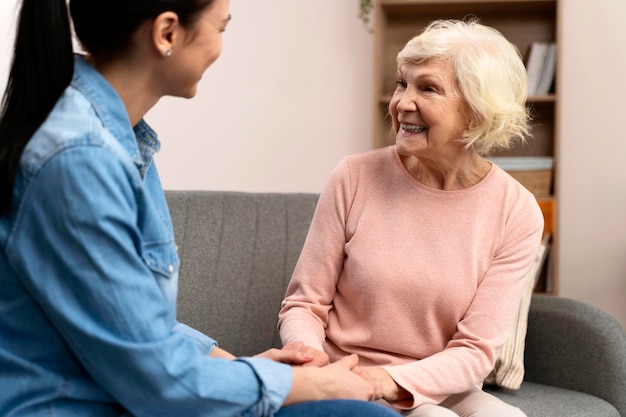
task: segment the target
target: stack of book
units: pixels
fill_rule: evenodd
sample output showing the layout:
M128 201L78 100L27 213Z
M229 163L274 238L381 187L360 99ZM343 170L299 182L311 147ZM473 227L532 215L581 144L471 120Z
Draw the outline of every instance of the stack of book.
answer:
M550 93L553 89L556 65L556 43L552 42L533 42L531 45L526 65L528 80L528 96L545 95Z
M500 157L488 157L487 159L501 168L523 185L530 191L537 196L545 197L551 195L552 189L552 185L554 158L550 156L502 156Z

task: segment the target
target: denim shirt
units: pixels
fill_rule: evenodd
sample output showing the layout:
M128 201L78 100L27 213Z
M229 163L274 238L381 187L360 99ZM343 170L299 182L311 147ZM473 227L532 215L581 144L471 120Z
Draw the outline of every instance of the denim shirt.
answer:
M74 79L24 150L15 182L12 213L0 218L0 415L5 416L203 416L272 415L280 408L292 385L292 371L287 365L259 358L240 358L233 361L208 357L216 341L176 321L176 303L179 262L166 200L152 158L160 146L156 135L143 120L133 128L120 98L108 82L81 57L76 56Z

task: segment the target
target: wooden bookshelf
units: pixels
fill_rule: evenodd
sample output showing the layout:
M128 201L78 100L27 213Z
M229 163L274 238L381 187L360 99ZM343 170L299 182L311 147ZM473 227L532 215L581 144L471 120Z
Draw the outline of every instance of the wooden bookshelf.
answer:
M546 258L546 262L540 272L539 278L535 288L535 292L556 295L558 292L558 281L555 274L556 270L556 254L554 248L556 232L556 219L557 213L556 200L552 197L538 197L537 199L544 217L544 240L548 245L548 252Z
M396 143L388 110L388 104L395 86L396 74L396 55L410 38L418 34L427 24L436 19L463 19L474 15L483 23L497 29L510 41L517 46L525 62L533 42L556 42L558 52L558 0L482 0L478 1L460 0L376 0L374 12L374 63L374 88L375 96L373 100L374 121L372 147L381 147ZM533 115L532 137L526 143L506 152L491 156L548 156L554 158L554 164L558 165L557 144L556 108L558 104L558 92L555 88L547 94L528 97L528 103ZM552 280L543 292L555 294L558 287L557 263L554 257L555 247L558 243L556 230L558 222L556 209L558 196L558 188L553 184L551 195L537 197L551 231L551 245L546 275ZM555 78L558 78L558 63Z

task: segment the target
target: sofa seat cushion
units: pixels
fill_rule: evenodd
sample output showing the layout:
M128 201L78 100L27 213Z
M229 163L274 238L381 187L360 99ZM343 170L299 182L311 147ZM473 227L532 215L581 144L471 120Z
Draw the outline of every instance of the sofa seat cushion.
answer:
M486 391L491 393L504 401L521 409L530 417L620 417L618 410L608 402L595 396L571 390L525 381L520 390L514 391L491 386L485 387Z

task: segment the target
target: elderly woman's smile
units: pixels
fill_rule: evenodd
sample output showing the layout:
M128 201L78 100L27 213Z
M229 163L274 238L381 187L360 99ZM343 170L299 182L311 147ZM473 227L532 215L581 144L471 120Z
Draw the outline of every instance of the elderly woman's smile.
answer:
M428 129L424 126L415 125L403 123L401 125L402 130L406 132L415 133L420 133Z

